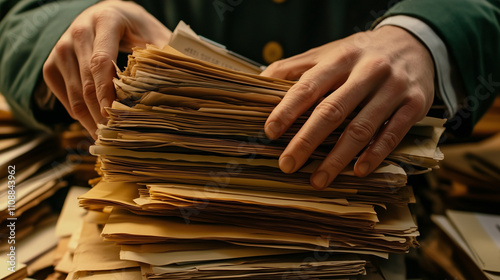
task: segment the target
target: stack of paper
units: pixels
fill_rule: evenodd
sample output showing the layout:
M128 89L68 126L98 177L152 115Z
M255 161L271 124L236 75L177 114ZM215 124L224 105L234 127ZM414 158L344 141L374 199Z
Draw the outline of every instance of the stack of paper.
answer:
M150 45L146 49L135 48L125 71L119 71L115 83L119 101L108 108L109 122L98 129L99 138L89 150L99 157L98 165L103 179L79 200L81 205L90 210L113 209L102 231L102 237L119 245L121 259L143 263L142 269L149 279L276 279L291 271L296 273L290 279L301 277L324 278L364 275L371 256L387 257L389 252L402 253L417 245L418 230L407 206L415 199L410 187L406 186L407 172L419 173L435 167L442 156L437 147L443 120L426 119L414 126L399 147L369 176L361 178L355 176L350 164L329 187L321 191L314 191L309 184L309 177L335 143L343 130L355 113L317 149L306 164L293 175L280 172L277 159L295 133L300 129L312 109L306 113L278 140L270 141L264 136L263 127L267 117L294 83L232 70L186 56L167 46L163 50Z
M169 45L184 54L197 59L208 62L234 70L250 73L257 74L261 72L263 67L257 63L233 52L227 49L222 45L197 34L186 24L182 21L180 21L173 33L170 40Z
M59 201L57 197L65 190L60 190L67 186L66 176L74 171L74 164L66 162L64 157L65 153L57 136L30 130L15 121L5 105L3 98L0 98L0 244L0 253L8 258L4 263L4 271L0 277L2 279L22 279L27 276L37 278L36 272L44 269L52 265L52 254L59 241L54 234L58 211Z
M26 265L19 262L18 263L16 268L14 271L12 268L9 264L9 258L7 257L2 257L0 260L1 265L0 272L0 279L4 280L8 280L25 279L28 275L27 271L27 267Z
M479 142L472 143L450 144L442 147L446 157L441 164L441 169L437 173L440 177L448 205L461 209L466 209L472 211L500 214L500 209L497 207L500 202L500 190L498 187L500 184L500 134L496 134L485 139Z
M67 161L74 165L74 171L72 175L72 183L78 185L86 186L91 179L98 177L98 175L95 170L96 157L89 154L89 148L94 142L94 140L81 124L77 123L73 123L66 130L61 133L61 145L67 153L66 156Z
M102 218L106 218L106 214L90 211L86 213L82 220L77 213L68 213L64 209L62 214L66 214L67 218L73 217L73 224L78 223L78 226L68 227L65 218L59 219L58 224L59 233L66 233L70 232L70 238L63 257L55 267L55 271L68 274L67 279L141 279L140 264L134 261L120 260L120 248L111 243L103 241L100 235L101 230L100 225Z
M471 265L477 267L469 273L474 274L474 279L500 279L500 216L488 214L452 210L448 210L445 216L436 215L432 216L433 220L453 242L461 252L467 256L467 262Z

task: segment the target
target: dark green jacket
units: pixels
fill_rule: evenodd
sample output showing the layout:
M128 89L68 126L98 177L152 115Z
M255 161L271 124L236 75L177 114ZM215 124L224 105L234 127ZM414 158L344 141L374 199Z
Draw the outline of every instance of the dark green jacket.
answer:
M467 97L464 101L464 108L449 123L451 128L461 134L468 133L490 105L500 88L500 0L407 0L393 5L396 1L352 0L319 1L289 0L279 3L268 0L158 1L137 1L172 30L181 18L199 34L225 45L230 49L262 63L262 48L268 41L277 41L283 46L284 58L356 32L369 29L377 19L385 16L402 14L416 17L428 24L443 40L457 65ZM16 1L0 0L0 92L4 94L17 117L31 126L41 128L40 121L48 123L61 119L64 113L60 104L52 114L38 111L32 104L32 93L41 76L42 65L60 36L80 12L98 1L94 0L57 1L25 0Z

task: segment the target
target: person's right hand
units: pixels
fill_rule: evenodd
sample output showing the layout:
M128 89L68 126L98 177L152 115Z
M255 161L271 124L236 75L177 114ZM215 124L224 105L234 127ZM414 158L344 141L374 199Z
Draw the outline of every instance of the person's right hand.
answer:
M97 125L105 120L106 113L104 108L110 106L116 95L112 80L115 74L115 70L112 61L116 60L119 51L130 52L132 47L139 46L144 47L148 42L161 47L168 43L171 33L166 27L139 5L128 1L103 1L86 9L77 17L55 45L44 65L43 70L44 81L64 106L72 118L78 120L91 134L95 138Z

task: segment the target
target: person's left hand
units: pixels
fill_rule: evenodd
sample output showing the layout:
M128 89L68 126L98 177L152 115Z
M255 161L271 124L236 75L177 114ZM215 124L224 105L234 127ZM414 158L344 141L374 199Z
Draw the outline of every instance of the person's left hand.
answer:
M279 160L279 166L284 173L296 172L329 134L333 132L356 107L362 108L346 128L335 146L311 177L311 183L314 188L321 189L327 187L346 166L364 149L353 168L356 176L365 176L372 172L396 147L412 126L426 115L433 101L434 95L434 64L429 52L423 44L404 29L392 26L385 26L376 30L357 33L349 37L315 48L296 56L273 63L261 75L299 81L287 93L268 118L265 125L265 133L271 139L277 139L288 129L295 120L327 93L332 93L318 104L309 118L285 149Z
M130 53L133 46L145 47L147 43L162 46L168 42L171 32L165 26L138 4L131 1L113 1L109 0L99 2L89 7L77 16L55 45L44 64L43 69L43 76L46 84L66 109L70 116L81 123L94 139L98 138L96 132L98 124L105 123L107 114L105 108L110 107L116 96L113 80L117 71L112 63L117 59L119 51Z

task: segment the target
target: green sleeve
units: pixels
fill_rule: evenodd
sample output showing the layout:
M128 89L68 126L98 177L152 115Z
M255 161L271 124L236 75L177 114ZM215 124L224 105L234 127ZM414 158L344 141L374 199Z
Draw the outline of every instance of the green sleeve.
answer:
M407 15L420 19L430 26L445 43L457 66L466 96L461 104L461 108L458 113L449 120L447 126L451 131L458 135L467 135L471 133L473 127L493 102L500 89L500 1L496 0L407 0L397 4L388 11L384 17L395 15Z
M97 2L97 0L89 0L67 1L63 0L55 1L31 0L0 0L0 91L7 101L15 117L31 127L39 129L47 129L37 121L33 113L32 94L38 82L42 77L42 67L52 48L77 15L90 6Z

